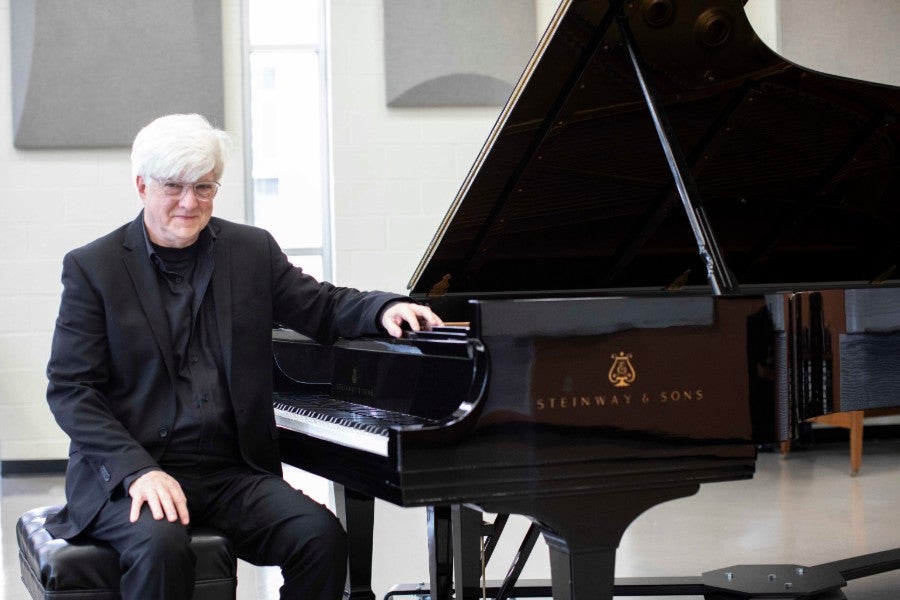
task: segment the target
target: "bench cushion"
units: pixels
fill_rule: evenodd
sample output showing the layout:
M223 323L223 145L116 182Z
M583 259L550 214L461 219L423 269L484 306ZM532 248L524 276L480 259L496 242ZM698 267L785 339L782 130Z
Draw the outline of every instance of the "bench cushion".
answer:
M120 600L119 587L120 572L117 552L107 544L91 540L67 540L53 538L44 528L45 520L60 510L61 506L48 506L30 510L19 518L16 529L22 579L34 600L65 598L69 600ZM212 528L193 528L191 545L197 557L194 600L214 600L235 598L236 582L236 561L230 541Z

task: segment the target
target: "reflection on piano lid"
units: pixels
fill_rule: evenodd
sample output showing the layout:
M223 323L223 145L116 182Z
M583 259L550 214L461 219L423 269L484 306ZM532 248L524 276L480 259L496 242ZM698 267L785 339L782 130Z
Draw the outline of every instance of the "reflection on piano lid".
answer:
M897 281L895 266L900 260L900 154L900 94L896 88L820 74L789 63L772 52L755 34L739 1L650 1L625 3L627 23L642 57L648 82L655 89L685 163L726 264L741 288L781 289L868 285L873 280ZM612 17L618 2L563 2L408 285L416 298L495 294L528 296L663 290L678 279L682 290L708 291L707 273L622 36Z

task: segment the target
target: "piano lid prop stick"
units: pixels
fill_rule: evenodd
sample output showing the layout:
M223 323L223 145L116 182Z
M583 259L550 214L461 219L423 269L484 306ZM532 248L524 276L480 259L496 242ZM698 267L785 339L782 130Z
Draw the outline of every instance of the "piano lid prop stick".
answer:
M637 50L637 44L625 16L621 12L617 19L618 25L655 127L697 243L699 252L705 264L710 284L715 295L729 294L737 292L737 285L725 261L697 191L696 185L690 174L686 161L655 91L644 75L645 69Z

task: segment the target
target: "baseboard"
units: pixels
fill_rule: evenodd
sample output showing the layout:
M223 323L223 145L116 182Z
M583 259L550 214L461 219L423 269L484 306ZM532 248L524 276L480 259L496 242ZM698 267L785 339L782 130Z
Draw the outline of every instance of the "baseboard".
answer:
M65 475L68 459L57 459L55 460L6 460L0 461L0 476L4 477L19 476L50 475Z

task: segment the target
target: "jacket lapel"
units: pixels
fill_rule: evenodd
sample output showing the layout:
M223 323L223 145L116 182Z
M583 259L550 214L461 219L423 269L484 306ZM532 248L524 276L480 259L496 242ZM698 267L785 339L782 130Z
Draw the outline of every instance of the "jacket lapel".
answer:
M226 236L221 234L221 229L213 218L209 226L217 237L214 247L214 264L212 276L212 286L218 332L227 379L229 387L232 388L232 292L230 246Z
M142 221L143 215L143 210L134 221L126 228L124 245L129 251L124 258L124 262L133 284L141 306L146 316L170 376L174 380L175 372L171 338L159 292L159 286L154 268L146 253L146 246Z

